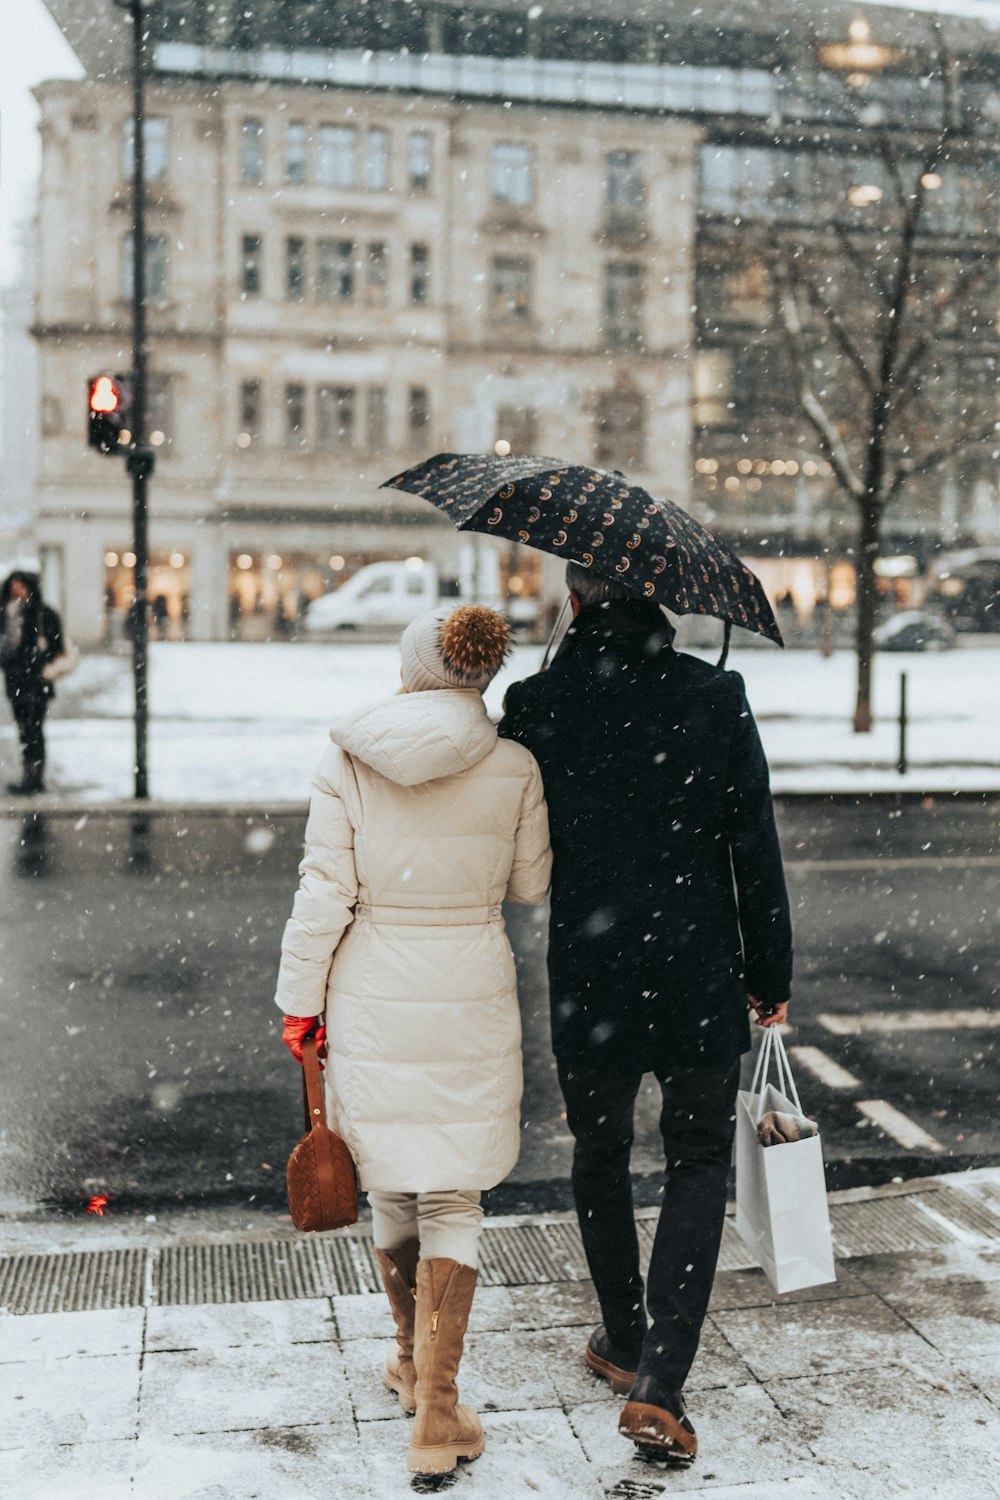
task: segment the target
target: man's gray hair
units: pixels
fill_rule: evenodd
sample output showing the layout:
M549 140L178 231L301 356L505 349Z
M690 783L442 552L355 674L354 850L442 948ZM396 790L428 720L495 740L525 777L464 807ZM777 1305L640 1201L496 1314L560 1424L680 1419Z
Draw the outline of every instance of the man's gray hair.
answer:
M595 573L574 562L568 562L566 569L566 585L568 590L576 594L580 600L582 607L613 600L637 597L616 580L612 580Z

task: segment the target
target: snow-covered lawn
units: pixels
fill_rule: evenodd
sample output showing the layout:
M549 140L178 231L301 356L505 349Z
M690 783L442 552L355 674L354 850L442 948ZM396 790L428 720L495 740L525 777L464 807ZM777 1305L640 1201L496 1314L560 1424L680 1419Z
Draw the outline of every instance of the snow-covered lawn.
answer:
M825 660L816 652L734 649L729 663L743 674L771 762L776 790L923 789L1000 789L1000 644L934 654L881 656L876 663L876 730L869 736L854 736L850 729L855 663L847 651ZM278 803L303 801L332 718L398 687L398 653L393 645L335 644L321 645L155 644L151 650L151 785L155 798L169 801ZM52 790L72 800L103 801L128 796L131 788L131 676L127 657L90 656L61 688L49 733ZM911 772L904 779L895 771L900 670L909 674ZM499 714L505 684L535 671L542 653L538 647L520 647L487 696L488 708ZM16 740L9 720L0 732L3 780L17 771Z

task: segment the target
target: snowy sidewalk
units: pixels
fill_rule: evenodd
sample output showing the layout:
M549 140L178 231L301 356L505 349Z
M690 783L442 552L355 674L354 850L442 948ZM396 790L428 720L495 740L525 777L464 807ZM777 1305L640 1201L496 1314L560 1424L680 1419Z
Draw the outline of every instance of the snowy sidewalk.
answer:
M851 733L855 661L846 650L824 659L818 652L735 648L729 663L743 674L779 792L823 792L1000 790L1000 645L932 654L879 656L875 676L876 728L868 737ZM394 645L336 644L154 644L151 651L150 779L155 799L176 803L303 804L332 719L398 688L398 651ZM56 800L76 805L111 802L130 796L132 753L130 662L124 656L87 656L76 675L61 684L49 727L50 783ZM537 670L541 648L522 645L487 694L488 709L499 716L505 685ZM897 773L899 676L908 672L910 772L904 777ZM0 783L18 770L16 735L10 721L0 722Z
M217 1302L196 1284L198 1262L217 1278L227 1254L251 1276L237 1236L222 1229L160 1250L186 1278L172 1305L155 1301L150 1259L129 1306L107 1306L118 1275L134 1241L154 1232L104 1221L86 1227L117 1248L117 1270L90 1280L93 1309L0 1316L0 1480L11 1500L257 1500L395 1500L443 1487L475 1500L647 1500L676 1493L725 1500L992 1500L1000 1495L1000 1240L988 1227L1000 1221L1000 1172L970 1174L985 1231L941 1233L939 1248L841 1258L837 1284L777 1299L756 1269L720 1270L699 1356L687 1390L702 1454L685 1472L639 1456L615 1431L620 1402L582 1366L582 1350L595 1318L591 1285L570 1275L538 1277L539 1250L554 1220L538 1216L486 1236L520 1235L521 1270L508 1285L480 1285L462 1373L462 1396L481 1410L488 1435L485 1455L444 1484L410 1479L405 1470L407 1420L381 1385L380 1369L391 1327L385 1298L373 1291L287 1298ZM254 1250L258 1269L299 1277L318 1240L277 1230ZM902 1208L920 1184L851 1197L834 1215L848 1234L868 1203L880 1202L880 1224L903 1223ZM350 1237L321 1237L348 1268ZM42 1255L24 1271L38 1286L45 1273ZM77 1255L71 1276L84 1279L86 1255ZM46 1245L41 1226L34 1226L34 1248ZM936 1189L921 1188L926 1209Z

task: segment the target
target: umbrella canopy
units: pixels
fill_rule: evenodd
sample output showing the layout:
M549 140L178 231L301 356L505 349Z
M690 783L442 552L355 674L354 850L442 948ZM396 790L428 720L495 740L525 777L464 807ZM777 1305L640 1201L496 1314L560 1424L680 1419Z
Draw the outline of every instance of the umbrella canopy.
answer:
M449 516L456 527L523 543L616 580L639 597L653 599L677 614L702 613L784 644L768 600L756 575L730 550L675 503L653 497L641 487L629 484L621 474L584 466L568 466L549 458L441 453L384 483L425 499Z

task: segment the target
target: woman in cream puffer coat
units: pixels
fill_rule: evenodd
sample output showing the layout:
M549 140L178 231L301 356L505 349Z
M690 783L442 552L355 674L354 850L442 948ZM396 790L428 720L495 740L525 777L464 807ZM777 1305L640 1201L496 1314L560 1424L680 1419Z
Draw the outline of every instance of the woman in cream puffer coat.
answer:
M329 1051L326 1074L332 1127L345 1137L371 1201L376 1249L397 1323L397 1350L386 1367L386 1382L416 1416L409 1468L417 1472L442 1473L482 1451L482 1431L476 1415L458 1406L454 1380L476 1277L481 1192L502 1181L518 1160L522 1082L521 1033L514 963L503 920L502 901L538 903L546 897L551 865L546 811L538 767L528 750L498 737L480 696L507 654L510 633L500 615L468 606L423 616L405 631L401 645L404 693L351 714L334 726L314 784L299 890L285 931L276 999L292 1038L302 1034L294 1018L325 1017Z

